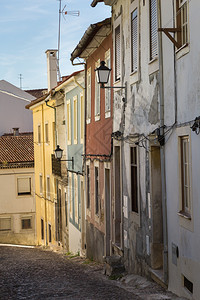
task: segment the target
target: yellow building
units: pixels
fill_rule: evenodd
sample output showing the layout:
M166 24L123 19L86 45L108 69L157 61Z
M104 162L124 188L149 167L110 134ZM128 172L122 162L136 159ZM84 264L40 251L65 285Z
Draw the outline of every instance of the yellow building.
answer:
M31 102L31 103L25 107L33 111L33 116L34 147L35 173L35 187L36 209L36 219L37 241L37 245L52 245L56 243L55 212L55 203L57 198L56 193L56 186L52 172L52 155L55 148L55 108L54 110L55 101L53 100L48 101L48 103L45 102L48 96L43 97L38 99Z

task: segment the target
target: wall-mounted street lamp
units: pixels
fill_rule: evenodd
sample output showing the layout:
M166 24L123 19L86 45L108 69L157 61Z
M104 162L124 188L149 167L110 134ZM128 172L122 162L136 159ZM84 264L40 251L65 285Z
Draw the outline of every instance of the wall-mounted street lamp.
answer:
M72 169L74 169L74 157L70 158L72 159L62 160L63 151L64 150L60 148L58 144L57 147L54 151L55 153L55 158L61 161L71 161L72 163Z
M100 63L100 67L96 68L95 70L97 78L97 81L100 85L101 83L101 88L110 88L125 89L125 97L124 102L126 102L127 98L127 85L125 82L125 86L105 86L105 84L107 84L109 80L110 74L112 69L111 69L106 66L104 61L101 61Z

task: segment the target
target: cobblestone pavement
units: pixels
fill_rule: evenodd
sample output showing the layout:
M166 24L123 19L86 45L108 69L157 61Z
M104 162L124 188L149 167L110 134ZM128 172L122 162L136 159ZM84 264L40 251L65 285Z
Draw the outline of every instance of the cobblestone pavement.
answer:
M139 284L131 285L127 283L131 281L127 279L122 281L110 280L104 276L102 270L102 265L80 258L70 258L62 253L57 253L50 251L43 250L35 248L31 249L15 247L0 247L0 299L6 300L11 299L71 299L75 300L80 299L114 299L118 300L123 299L132 299L136 300L143 299L151 300L160 299L180 299L167 292L160 287L153 283L147 285L148 281Z

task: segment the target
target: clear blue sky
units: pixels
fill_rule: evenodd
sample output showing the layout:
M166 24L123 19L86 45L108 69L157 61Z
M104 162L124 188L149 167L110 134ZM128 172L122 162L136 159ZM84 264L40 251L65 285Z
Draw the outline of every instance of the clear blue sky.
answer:
M22 74L23 78L22 83L23 89L34 89L47 87L47 77L46 56L45 51L48 49L57 49L58 41L58 21L59 1L55 0L1 0L0 11L0 38L1 42L0 51L0 80L3 79L19 87L20 85L19 74ZM111 16L110 7L100 3L93 9L90 5L93 0L62 0L62 8L66 5L65 11L80 11L80 16L78 17L67 15L61 22L60 66L62 76L70 74L80 68L71 66L70 55L87 29L89 25Z

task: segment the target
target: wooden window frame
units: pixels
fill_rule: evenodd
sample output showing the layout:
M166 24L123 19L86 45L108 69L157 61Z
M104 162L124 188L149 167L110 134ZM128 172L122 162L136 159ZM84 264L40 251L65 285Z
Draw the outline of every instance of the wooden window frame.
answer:
M45 122L45 143L48 144L49 144L49 126L48 122Z
M181 136L179 137L180 141L180 158L181 166L180 170L181 180L181 209L180 213L188 217L189 218L191 218L191 188L190 163L190 140L189 135L184 135L186 136ZM185 150L184 146L186 143L186 153L185 154Z
M22 230L28 230L32 229L32 218L30 217L25 217L21 218L21 226ZM27 227L25 227L27 226L23 227L23 223L27 221L28 219L29 222L27 223L29 223Z
M131 211L138 214L139 212L139 206L138 187L138 151L137 147L130 147L130 167L131 185ZM134 190L133 188L134 186Z
M90 209L91 207L91 198L90 191L91 193L90 189L91 191L90 183L91 185L90 173L91 169L90 171L90 165L86 164L86 188L87 204L87 209Z
M97 76L95 76L95 121L99 121L100 119L100 106L101 92L100 85L97 81ZM98 60L95 64L95 69L97 69L100 65L100 59L98 59Z
M183 0L181 4L181 0L176 0L176 27L180 30L176 32L177 45L178 50L188 45L189 41L189 28L188 8L189 10L188 0ZM185 16L186 20L184 23L183 19Z
M85 115L84 111L85 113L84 106L84 96L82 91L80 94L80 121L81 119L80 124L80 143L82 143L83 145L84 141L84 123Z
M99 199L99 182L100 184L99 177L99 166L96 166L95 164L94 169L94 183L95 199L95 213L98 217L99 215L100 206Z

